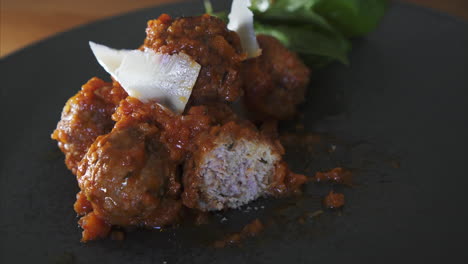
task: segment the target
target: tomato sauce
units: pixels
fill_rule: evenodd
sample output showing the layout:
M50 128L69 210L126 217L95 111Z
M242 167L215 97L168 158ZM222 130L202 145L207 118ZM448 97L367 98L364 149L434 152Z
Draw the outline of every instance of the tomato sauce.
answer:
M339 184L343 184L348 186L352 186L353 184L353 176L352 172L343 168L339 167L335 168L332 169L332 170L324 172L317 172L313 178L313 181L318 182L316 183L323 182L330 182Z
M106 82L98 78L91 78L74 97L69 99L62 113L62 118L52 136L66 156L66 165L76 175L81 191L77 194L74 209L81 218L78 223L83 229L82 242L110 236L117 241L123 239L124 233L115 229L111 234L112 226L162 227L175 223L183 216L183 206L190 207L190 202L197 199L197 190L192 188L195 180L182 183L183 170L189 170L185 161L209 151L217 135L228 131L237 139L267 142L276 154L283 155L284 149L278 138L276 121L265 122L263 128L259 131L254 124L237 116L231 108L230 103L240 99L246 90L248 106L270 116L275 116L279 119L293 116L297 104L303 101L309 71L294 54L286 50L279 42L268 37L261 37L260 41L267 52L264 58L245 63L246 56L243 52L238 34L228 30L225 23L219 19L208 15L173 19L166 13L155 19L149 21L146 30L147 36L142 47L166 54L185 53L202 66L184 115L177 115L156 102L144 103L128 95L117 81ZM275 166L270 194L277 197L300 192L300 188L307 180L306 176L291 172L286 162L280 160ZM263 224L257 219L244 227L241 231L215 243L216 248L238 243L244 238L255 236L263 230ZM259 93L254 82L246 85L252 79L265 81ZM197 224L206 221L206 214L201 214L197 219ZM280 104L285 97L287 106ZM343 176L341 181L346 184L348 180ZM263 103L253 108L256 101ZM255 71L249 72L249 64ZM334 175L331 180L339 182ZM276 111L279 105L282 111Z
M243 228L240 232L234 233L229 235L222 239L215 242L214 242L213 246L217 248L224 248L224 247L238 244L243 240L250 237L254 237L256 236L263 231L264 227L263 223L258 219L256 219L251 222L245 226Z
M344 194L336 193L334 191L330 191L328 195L324 198L323 202L324 206L325 207L329 209L335 209L340 208L344 206L345 202Z

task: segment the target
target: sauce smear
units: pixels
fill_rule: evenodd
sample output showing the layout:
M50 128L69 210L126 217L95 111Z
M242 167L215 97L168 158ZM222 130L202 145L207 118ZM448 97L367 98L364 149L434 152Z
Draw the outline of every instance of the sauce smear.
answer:
M352 177L353 175L351 171L344 169L340 167L338 167L329 171L323 172L317 172L313 178L313 181L318 182L316 183L323 182L331 182L339 184L343 184L348 186L352 186Z
M262 223L259 219L255 219L250 223L248 224L239 232L231 234L222 239L215 242L214 242L213 246L216 248L223 248L227 246L234 245L239 243L244 239L248 238L249 237L253 237L257 235L264 229L264 225Z

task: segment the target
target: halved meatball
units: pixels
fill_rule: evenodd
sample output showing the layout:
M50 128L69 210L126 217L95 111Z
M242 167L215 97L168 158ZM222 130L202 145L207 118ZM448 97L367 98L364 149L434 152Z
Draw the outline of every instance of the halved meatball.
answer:
M78 170L77 177L80 189L92 206L93 213L110 225L156 227L163 226L173 223L178 217L181 208L180 195L180 185L177 175L177 164L170 160L167 148L159 142L160 133L158 128L147 123L134 123L123 120L118 122L114 128L109 134L99 137L91 146L81 162Z
M122 101L112 118L116 121L120 121L125 119L138 120L141 122L151 123L160 128L161 132L160 140L168 149L170 153L170 158L175 161L183 161L186 155L194 151L194 139L201 133L208 130L213 126L226 123L230 121L239 120L230 107L225 104L219 103L213 103L208 105L196 106L190 107L183 116L174 113L168 109L155 102L143 103L137 99L132 97L128 97Z
M58 141L58 146L65 155L65 162L68 168L75 174L78 164L90 146L98 136L108 133L112 128L115 122L111 120L111 115L113 114L121 99L125 98L127 94L117 82L112 83L106 82L98 78L94 77L84 84L79 92L68 100L62 112L61 119L51 137Z
M262 50L262 55L256 58L245 61L242 66L242 76L244 83L244 100L247 108L256 113L260 119L267 118L272 118L282 120L293 117L296 112L297 105L301 103L304 99L306 90L309 80L310 71L297 56L294 52L290 51L285 47L274 37L263 35L258 35L257 39Z
M190 100L189 105L197 105L215 101L221 102L230 101L235 101L242 93L242 83L240 73L241 61L245 59L237 33L228 30L226 24L221 20L213 16L205 15L194 17L186 17L174 19L164 13L157 19L148 21L148 26L146 30L147 36L144 43L144 47L152 49L157 52L168 54L172 54L182 52L188 55L202 66L196 83L193 89Z
M220 210L226 208L236 208L252 201L262 196L273 195L279 195L295 191L306 181L305 176L291 173L282 159L283 149L279 142L270 139L263 135L250 125L240 125L234 122L230 122L222 126L213 127L210 131L202 134L197 138L196 143L198 148L189 159L185 162L183 179L184 189L182 196L184 205L204 211Z

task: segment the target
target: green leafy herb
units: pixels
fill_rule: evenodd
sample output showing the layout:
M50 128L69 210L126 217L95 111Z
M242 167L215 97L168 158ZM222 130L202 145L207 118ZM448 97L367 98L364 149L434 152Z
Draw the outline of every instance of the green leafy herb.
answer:
M348 40L339 35L327 32L321 32L310 26L292 27L284 25L272 25L257 23L255 23L255 29L257 34L264 34L274 36L290 49L298 53L303 57L306 57L305 62L313 62L315 66L325 64L331 60L329 59L341 61L344 64L348 64L347 54L350 48L350 44Z
M351 48L349 38L366 34L375 28L386 10L387 0L252 0L251 9L254 13L256 33L275 36L288 48L300 54L307 64L312 67L320 67L334 60L338 60L344 64L348 64L347 55Z
M348 65L347 55L351 48L349 38L365 35L376 27L380 19L384 14L387 8L387 0L251 0L251 9L254 13L255 29L257 34L264 34L271 35L279 39L289 49L298 53L310 67L320 67L336 60ZM205 1L206 12L227 20L227 12L213 13L211 4L208 9Z
M226 11L214 12L210 0L206 0L202 1L204 2L205 13L219 18L225 22L228 23L228 11Z
M316 12L320 14L324 17L335 27L347 36L347 37L362 36L375 29L379 21L384 14L387 8L387 1L383 0L323 0L318 2L315 8Z

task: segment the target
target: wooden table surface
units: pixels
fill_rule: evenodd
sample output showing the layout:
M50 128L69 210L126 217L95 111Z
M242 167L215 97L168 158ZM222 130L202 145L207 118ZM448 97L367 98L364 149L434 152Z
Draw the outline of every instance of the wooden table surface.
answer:
M27 45L59 32L65 31L78 25L90 22L106 17L124 13L133 10L153 6L160 4L186 1L188 0L79 0L0 0L0 58ZM468 21L468 0L404 0L439 10L459 17Z

